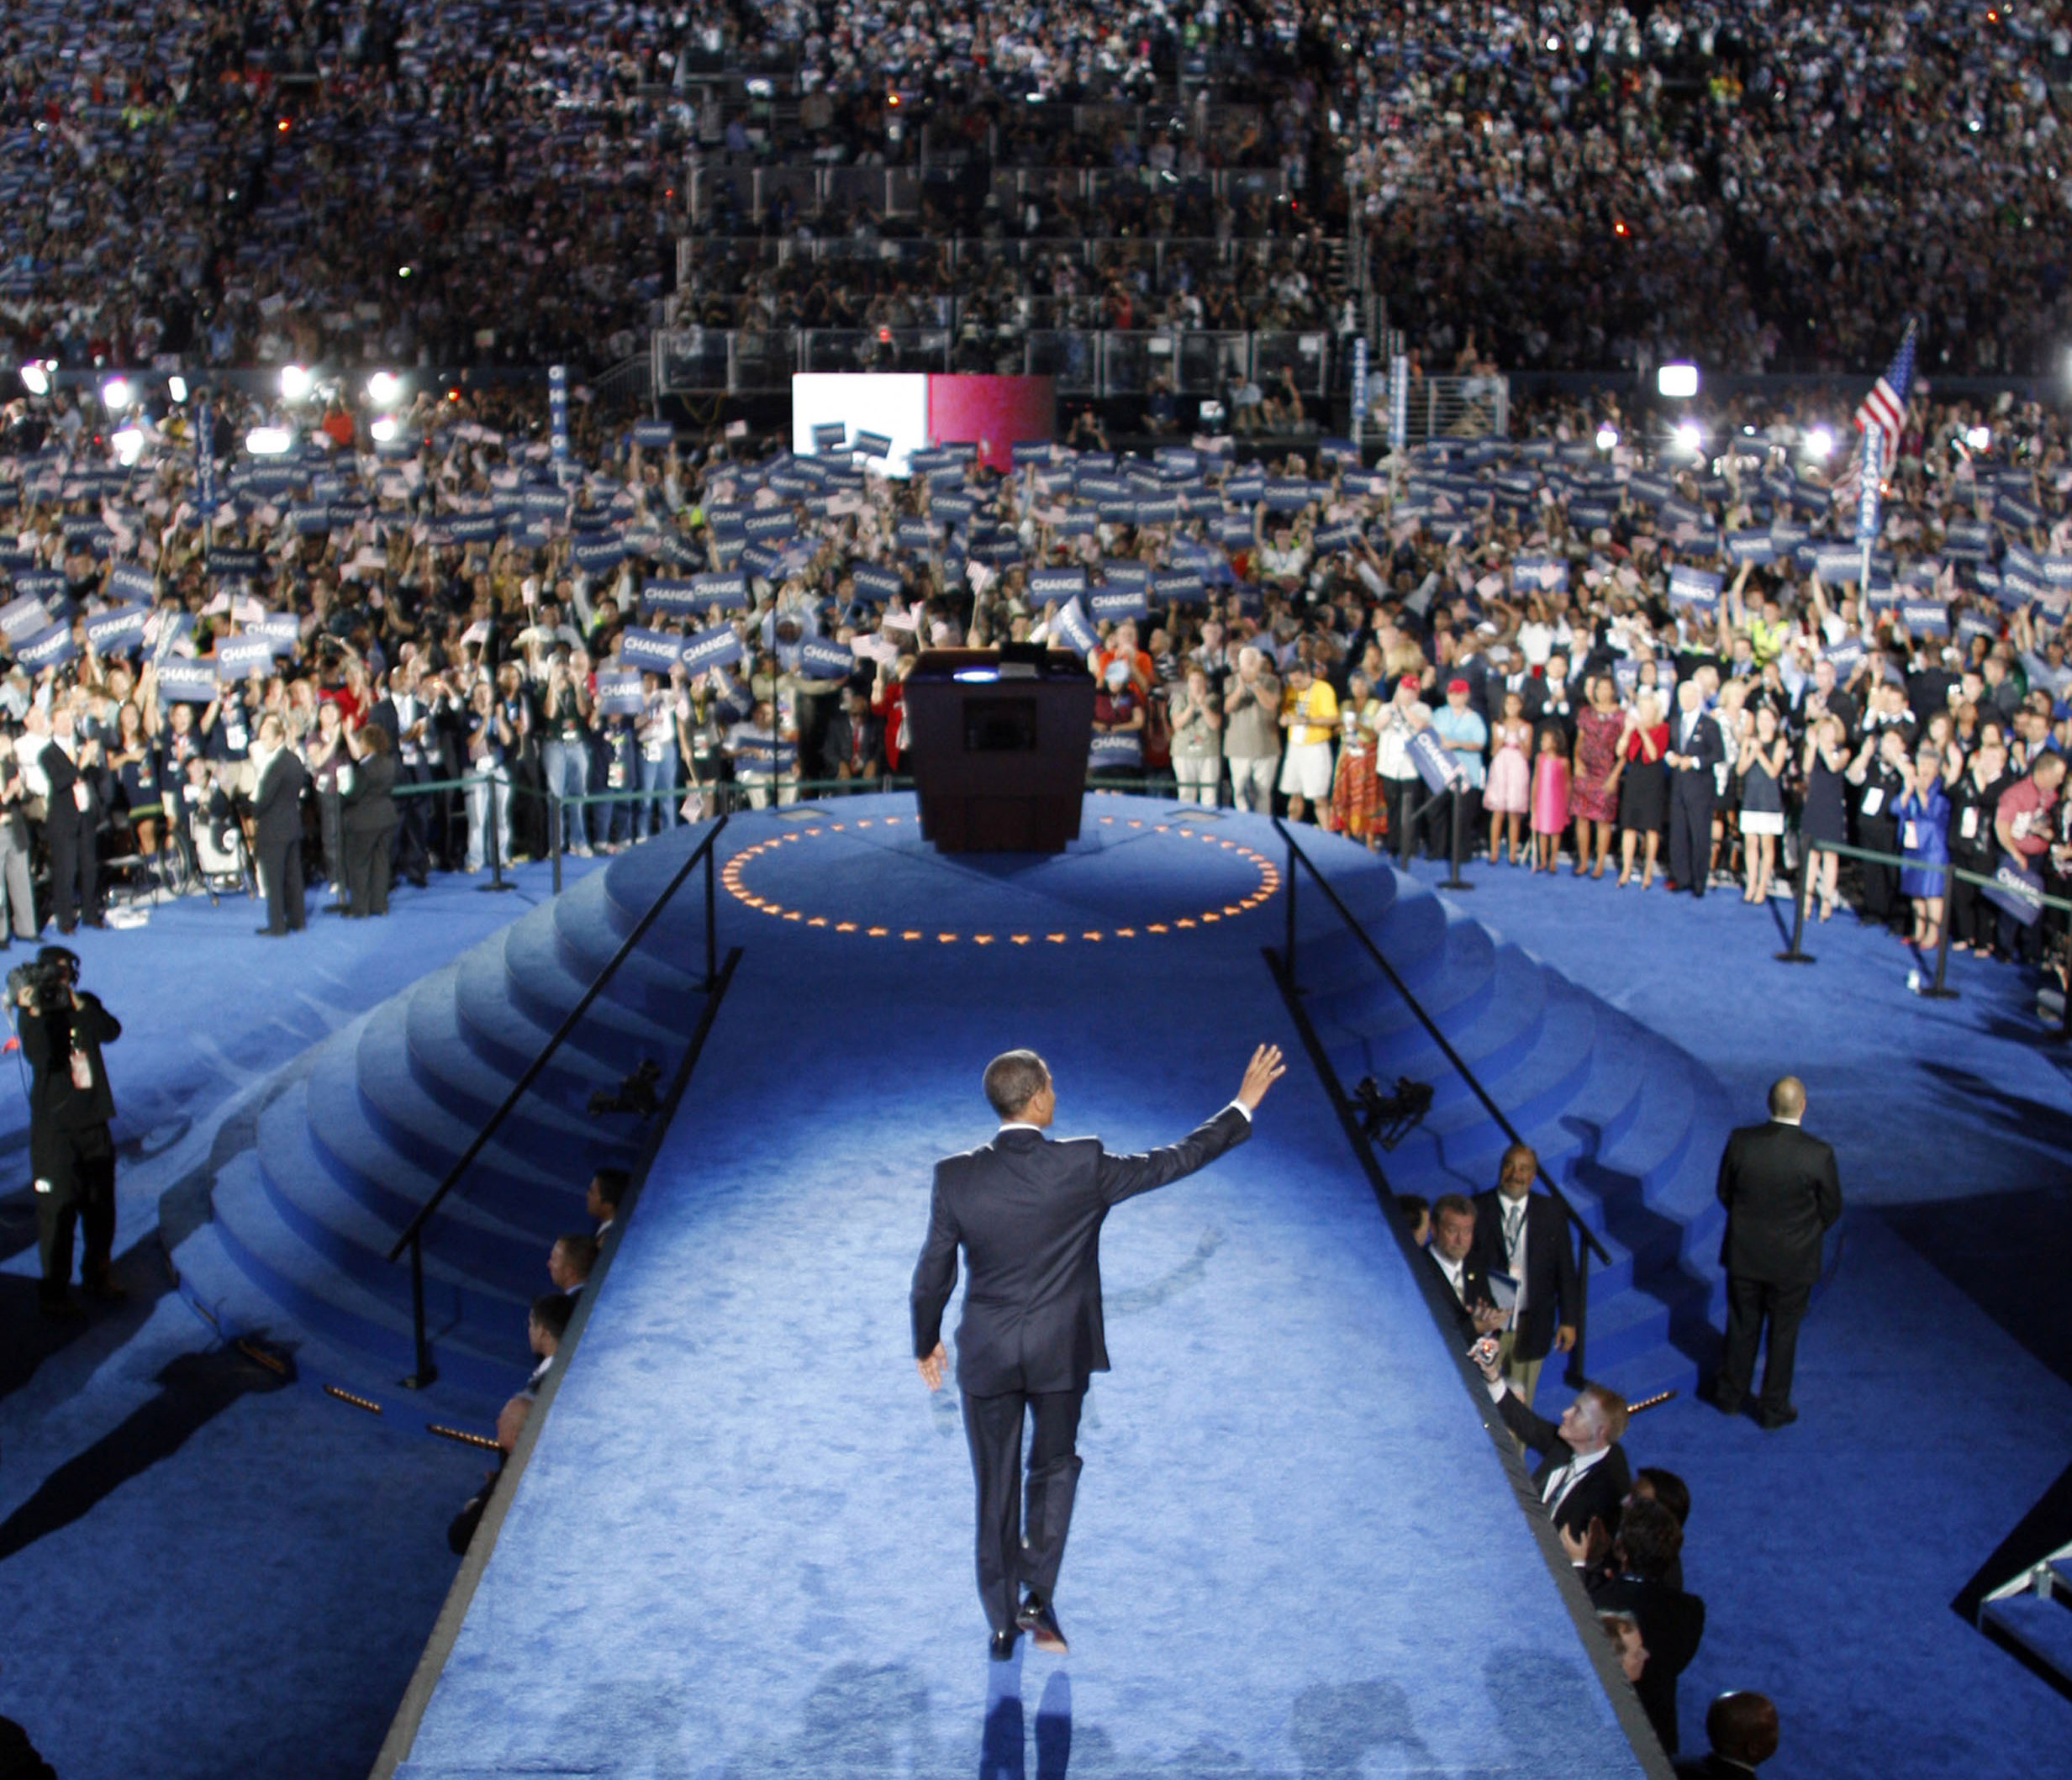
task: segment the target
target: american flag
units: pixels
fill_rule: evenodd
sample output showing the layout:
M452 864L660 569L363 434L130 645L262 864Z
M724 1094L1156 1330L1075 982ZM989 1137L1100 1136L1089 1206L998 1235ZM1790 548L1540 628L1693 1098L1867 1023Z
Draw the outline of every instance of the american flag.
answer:
M1859 432L1875 428L1885 436L1885 456L1889 462L1896 453L1907 397L1914 371L1917 324L1910 321L1900 347L1884 375L1879 378L1856 412L1853 421Z

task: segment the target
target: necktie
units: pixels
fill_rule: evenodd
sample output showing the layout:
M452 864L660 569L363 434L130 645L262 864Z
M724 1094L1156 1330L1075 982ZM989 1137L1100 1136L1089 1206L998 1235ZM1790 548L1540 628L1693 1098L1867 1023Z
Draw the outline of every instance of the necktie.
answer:
M1505 1240L1507 1255L1516 1254L1525 1213L1524 1204L1521 1203L1505 1209L1504 1215Z
M1549 1477L1542 1497L1543 1504L1551 1507L1557 1503L1574 1470L1574 1461L1558 1467Z

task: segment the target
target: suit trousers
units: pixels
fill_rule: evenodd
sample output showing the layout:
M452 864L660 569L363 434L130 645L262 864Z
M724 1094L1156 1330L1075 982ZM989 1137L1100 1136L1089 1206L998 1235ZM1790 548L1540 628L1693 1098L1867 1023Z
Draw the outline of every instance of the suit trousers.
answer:
M1790 1403L1798 1331L1810 1300L1811 1285L1785 1286L1728 1274L1728 1318L1718 1388L1720 1395L1732 1403L1746 1396L1752 1381L1758 1346L1765 1319L1769 1324L1769 1342L1758 1409L1765 1414L1780 1411Z
M115 1230L115 1159L111 1135L106 1124L54 1134L47 1144L33 1145L50 1172L34 1182L43 1293L46 1298L62 1298L71 1280L76 1227L84 1235L80 1274L90 1284L107 1277L110 1269Z
M266 900L267 931L277 934L301 929L307 924L301 840L298 835L272 842L257 856L258 877Z
M964 1395L964 1419L977 1487L976 1566L978 1590L991 1628L997 1632L1012 1628L1018 1606L1018 1583L1047 1602L1055 1590L1082 1462L1074 1450L1083 1388L1061 1392ZM1035 1428L1028 1456L1025 1514L1022 1472L1024 1420L1032 1414Z
M1499 1359L1500 1372L1507 1387L1526 1408L1532 1408L1538 1379L1545 1362L1545 1356L1530 1361L1521 1358L1516 1352L1517 1330L1505 1330L1500 1338Z
M1690 889L1700 898L1706 893L1711 845L1711 829L1714 803L1712 774L1707 770L1675 772L1672 782L1669 816L1669 876L1678 887Z
M53 801L45 832L50 856L53 914L61 930L70 931L80 919L99 919L97 829L92 813L77 811L68 800Z
M350 912L356 916L387 915L391 872L390 861L393 826L385 825L376 829L345 829L343 840L347 882L347 901Z

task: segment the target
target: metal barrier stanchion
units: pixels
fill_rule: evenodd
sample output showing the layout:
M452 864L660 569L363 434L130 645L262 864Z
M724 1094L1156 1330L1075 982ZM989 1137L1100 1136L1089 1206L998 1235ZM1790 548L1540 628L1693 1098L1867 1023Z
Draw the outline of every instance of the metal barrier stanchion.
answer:
M1297 927L1296 884L1297 851L1294 836L1283 829L1288 849L1288 860L1284 886L1285 903L1285 937L1283 960L1284 971L1291 990L1295 987Z
M1438 887L1454 892L1473 889L1475 886L1462 876L1465 854L1465 807L1462 785L1458 780L1447 793L1452 801L1450 875Z
M1942 914L1939 923L1934 979L1932 984L1917 992L1927 998L1940 999L1958 998L1959 992L1946 987L1945 980L1949 945L1949 924L1954 882L1955 866L1953 861L1947 861L1944 865L1942 893Z
M1794 899L1794 918L1788 950L1774 955L1778 961L1793 964L1805 964L1817 961L1814 956L1803 951L1801 943L1806 907L1813 893L1814 865L1818 849L1816 844L1809 844L1806 849L1800 867L1800 878Z
M550 790L547 794L547 802L551 867L551 882L553 893L558 896L562 888L562 825L561 798L557 793Z
M516 887L504 878L498 799L498 781L497 773L493 772L487 777L487 814L485 843L488 851L491 877L489 882L477 888L491 893L507 892Z

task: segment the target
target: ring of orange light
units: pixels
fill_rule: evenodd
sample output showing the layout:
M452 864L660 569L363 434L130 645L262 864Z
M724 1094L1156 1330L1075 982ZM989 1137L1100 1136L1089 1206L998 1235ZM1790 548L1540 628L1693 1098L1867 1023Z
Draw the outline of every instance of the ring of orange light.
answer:
M806 839L877 827L894 827L919 819L894 815L820 824L790 829L751 844L730 856L720 874L726 891L745 906L774 919L840 933L909 942L933 940L940 944L1067 944L1162 936L1210 925L1247 914L1270 898L1280 886L1280 872L1268 858L1248 845L1187 825L1184 821L1158 822L1101 816L1102 825L1120 825L1198 840L1244 859L1257 870L1260 881L1251 894L1192 914L1135 925L1037 932L966 932L870 924L803 910L755 893L742 881L742 872L754 859Z

